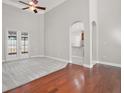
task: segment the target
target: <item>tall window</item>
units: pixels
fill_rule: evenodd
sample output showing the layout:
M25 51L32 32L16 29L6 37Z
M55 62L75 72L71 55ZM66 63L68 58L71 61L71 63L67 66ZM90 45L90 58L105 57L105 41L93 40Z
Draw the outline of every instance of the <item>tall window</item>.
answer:
M13 31L8 31L8 55L16 55L17 53L17 33Z
M21 53L24 54L28 53L28 33L26 32L22 32L21 35Z

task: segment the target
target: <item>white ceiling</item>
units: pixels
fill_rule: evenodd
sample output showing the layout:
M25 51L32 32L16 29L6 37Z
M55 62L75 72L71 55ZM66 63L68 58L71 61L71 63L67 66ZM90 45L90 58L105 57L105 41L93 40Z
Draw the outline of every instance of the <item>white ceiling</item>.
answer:
M45 11L39 11L40 14L42 14L49 11L59 5L68 0L37 0L39 1L38 4L39 5L47 8L46 9ZM3 3L14 6L21 9L22 8L26 7L26 5L20 3L17 1L21 1L19 0L2 0ZM31 0L20 0L26 2L30 2Z

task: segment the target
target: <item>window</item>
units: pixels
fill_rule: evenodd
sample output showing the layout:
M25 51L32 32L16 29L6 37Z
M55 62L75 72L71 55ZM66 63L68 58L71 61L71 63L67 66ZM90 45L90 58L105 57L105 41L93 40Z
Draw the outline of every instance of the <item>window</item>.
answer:
M24 32L22 32L21 35L21 53L24 54L28 53L28 33Z
M8 31L8 55L17 55L17 33L13 31Z

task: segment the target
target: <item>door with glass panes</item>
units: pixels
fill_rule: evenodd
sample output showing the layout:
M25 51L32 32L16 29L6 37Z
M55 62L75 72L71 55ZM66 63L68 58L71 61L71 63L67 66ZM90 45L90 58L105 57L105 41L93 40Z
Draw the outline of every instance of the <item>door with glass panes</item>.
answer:
M6 60L15 60L23 58L28 58L29 56L28 57L29 51L29 37L28 32L24 32L12 31L8 31L7 34L7 42L6 46L7 44L7 49Z

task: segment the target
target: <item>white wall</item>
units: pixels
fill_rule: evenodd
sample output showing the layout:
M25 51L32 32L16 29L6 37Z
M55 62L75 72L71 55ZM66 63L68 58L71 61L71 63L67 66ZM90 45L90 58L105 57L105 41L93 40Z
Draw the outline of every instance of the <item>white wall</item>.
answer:
M99 26L99 60L102 61L108 62L116 64L121 64L121 0L98 0L98 6L99 4L98 9L100 10L98 10Z
M90 41L89 32L90 34L89 27L89 1L87 0L67 0L67 1L54 9L45 14L45 55L50 56L51 56L67 60L69 60L69 29L73 22L74 23L76 21L82 21L84 23L85 29L85 60L84 64L89 64L90 60L90 50L89 39Z
M5 43L5 32L8 30L15 30L24 32L26 32L24 31L29 32L30 38L29 37L30 41L30 50L31 48L30 56L43 55L44 53L44 16L42 15L38 15L33 13L29 13L20 9L4 4L3 4L2 8L3 10L2 14L3 16L2 25L3 23L2 29L2 33L3 33L2 37L3 43L2 41L3 45L2 43L3 46L2 51L3 49L2 55L2 59L5 60L6 55L5 50L6 52Z

